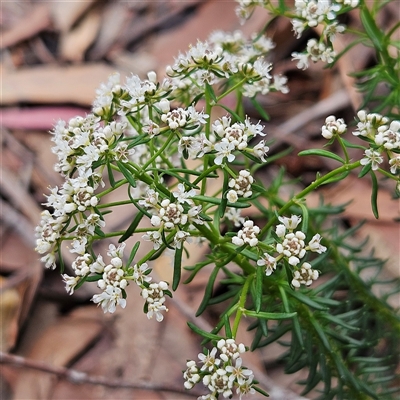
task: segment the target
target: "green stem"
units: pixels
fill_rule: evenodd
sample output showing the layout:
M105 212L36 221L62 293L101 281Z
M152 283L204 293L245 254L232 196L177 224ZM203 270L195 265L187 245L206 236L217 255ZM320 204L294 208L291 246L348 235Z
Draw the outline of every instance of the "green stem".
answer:
M95 195L97 196L95 197L100 198L110 193L116 189L122 186L128 182L127 179L122 179L113 186L114 187L110 186L109 188L98 194ZM98 207L99 209L99 206Z
M280 216L294 205L300 200L306 196L317 188L324 183L333 178L345 172L347 172L359 167L361 164L359 160L351 164L346 164L336 169L321 177L315 181L295 196L275 213ZM276 222L278 216L273 216L269 221L262 229L259 235L261 238Z
M340 136L337 136L337 140L338 140L341 147L345 156L346 163L349 163L350 160L348 152L346 147L343 141Z
M154 162L159 155L163 153L170 143L174 137L175 136L175 132L173 131L172 130L169 136L165 142L158 151L154 154L152 156L141 168L140 172L144 172L148 166Z
M225 92L219 96L217 98L217 102L218 102L229 94L234 91L245 83L247 83L246 82L248 78L244 77L241 81L238 82L230 88Z
M245 309L245 303L247 298L247 294L249 290L250 286L251 283L254 278L254 277L253 273L247 277L242 289L238 304L238 306L234 322L233 324L232 333L233 338L235 338L239 327L240 321L244 313Z

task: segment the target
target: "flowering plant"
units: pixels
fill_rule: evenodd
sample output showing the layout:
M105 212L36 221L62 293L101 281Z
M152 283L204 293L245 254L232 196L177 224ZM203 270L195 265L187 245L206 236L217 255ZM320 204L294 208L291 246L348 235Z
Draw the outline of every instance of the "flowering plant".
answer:
M252 322L248 328L254 331L253 350L278 340L287 332L292 333L285 358L287 373L309 367L309 376L305 383L305 394L322 381L323 398L376 398L382 389L382 371L391 370L391 364L377 349L380 334L373 332L359 333L372 321L382 327L388 324L390 332L399 331L399 322L391 307L372 292L373 282L364 282L359 275L366 266L381 267L383 263L372 257L367 259L346 241L352 231L342 232L336 224L325 225L326 215L339 213L343 208L322 204L316 208L307 207L306 196L321 186L344 178L354 170L359 170L359 177L370 175L373 184L372 209L377 218L378 173L399 185L400 156L400 122L394 118L395 103L388 101L388 116L359 109L354 134L367 144L353 144L344 138L348 129L344 119L328 116L320 132L329 145L340 144L341 154L324 149L311 149L300 152L300 156L315 155L335 160L340 165L324 175L317 175L314 181L288 200L282 198L280 189L285 183L282 171L267 188L257 174L282 155L270 153L264 124L246 115L243 99L250 98L265 119L266 115L256 98L272 91L288 92L286 76L275 74L267 56L275 45L262 34L255 34L248 40L238 31L231 34L218 31L177 57L161 80L151 71L145 80L133 75L123 83L115 73L99 89L90 114L57 123L53 131L54 151L58 158L56 169L65 179L63 186L51 189L37 231L37 248L47 268L61 267L67 291L71 294L86 282L97 282L99 292L91 299L106 312L113 313L117 307L129 307L125 289L133 282L140 287L146 316L162 322L168 309L168 299L181 283L183 256L190 241L209 247L205 260L184 268L190 272L185 283L190 283L207 266L211 272L197 316L211 304L223 303L226 308L213 332L206 332L190 323L190 327L215 347L199 354L200 367L191 359L184 373L185 388L190 389L201 381L208 391L201 399L213 399L264 391L259 387L252 371L244 366L241 355L249 348L235 340L244 316ZM372 18L366 5L357 1L295 1L295 9L290 11L282 0L277 7L271 2L240 0L238 11L240 18L247 18L256 6L265 6L275 15L288 15L298 38L307 27L322 26L321 38L308 41L306 52L292 54L300 69L308 68L309 61L334 62L336 55L331 45L335 35L345 32L345 26L338 23L337 16L359 6L367 24ZM136 215L129 226L120 231L108 231L106 221L112 210L127 203L136 209ZM153 280L151 262L166 252L173 254L173 274L171 282ZM68 273L65 272L61 254L66 243L75 258ZM96 252L95 244L106 239L116 239L109 247L106 259ZM107 195L122 188L126 191L126 201L107 202ZM151 242L151 249L142 258L136 257L142 242ZM349 157L349 149L361 148L365 156L354 161ZM140 236L125 257L126 241L134 235ZM221 295L214 295L213 290L218 281L227 288ZM348 299L344 302L338 298L338 290L348 290ZM232 109L227 104L235 93L236 105ZM316 282L322 274L326 277L323 283ZM227 114L219 116L216 111L221 109ZM250 207L257 212L244 214ZM376 34L369 26L367 34Z

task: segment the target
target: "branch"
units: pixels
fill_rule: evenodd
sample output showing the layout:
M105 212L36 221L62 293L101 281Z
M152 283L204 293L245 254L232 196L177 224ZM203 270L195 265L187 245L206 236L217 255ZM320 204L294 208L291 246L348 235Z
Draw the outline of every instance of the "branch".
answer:
M57 376L58 378L65 379L74 384L85 384L100 385L112 388L124 388L144 390L160 391L184 394L188 396L195 397L199 396L202 394L191 391L191 393L182 388L177 388L172 386L158 385L151 382L133 383L120 380L111 380L103 376L91 376L84 372L63 367L53 366L43 362L29 359L19 356L8 354L10 353L0 352L0 364L9 364L14 367L21 367L52 374Z

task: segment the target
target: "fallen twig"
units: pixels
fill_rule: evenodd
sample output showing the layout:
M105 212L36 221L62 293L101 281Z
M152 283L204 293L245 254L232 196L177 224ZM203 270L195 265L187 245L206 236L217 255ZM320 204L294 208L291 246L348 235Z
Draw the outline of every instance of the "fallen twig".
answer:
M124 388L157 391L162 391L182 394L183 393L191 397L195 397L201 395L198 393L190 393L183 389L171 386L159 385L151 382L133 383L116 379L114 380L101 376L92 376L84 372L63 367L53 366L43 362L29 359L19 356L13 355L8 353L0 352L0 364L8 364L14 367L21 367L52 374L57 376L58 378L65 379L74 384L85 384L100 385L112 388Z

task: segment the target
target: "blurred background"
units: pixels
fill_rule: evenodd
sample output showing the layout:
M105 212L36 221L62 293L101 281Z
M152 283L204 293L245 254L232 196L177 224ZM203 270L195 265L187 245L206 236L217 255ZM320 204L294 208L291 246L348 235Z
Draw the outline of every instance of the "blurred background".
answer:
M21 1L1 1L1 90L0 217L0 330L1 350L0 399L194 399L203 392L184 392L182 372L187 359L195 359L201 349L198 338L187 328L186 321L190 319L204 329L212 327L219 310L216 306L194 321L194 314L201 300L207 276L201 276L188 288L181 286L169 304L169 312L162 324L146 319L138 293L129 293L127 308L108 316L90 302L96 286L79 289L72 297L67 294L58 271L45 271L35 251L34 227L38 222L48 188L62 184L62 178L52 170L56 158L51 152L50 131L56 121L90 112L96 88L117 70L123 78L133 73L145 79L147 71L154 70L162 78L166 64L171 64L177 54L216 30L233 31L240 28L249 36L263 28L269 15L259 8L245 25L241 26L235 14L236 3L232 0L138 1ZM271 118L266 127L268 138L274 140L273 152L292 146L293 152L268 168L264 183L268 185L268 175L284 165L291 177L311 183L317 171L326 172L331 166L317 158L295 156L302 149L321 147L324 143L319 130L327 115L333 114L351 122L362 100L348 74L373 63L373 53L369 48L356 47L344 56L333 70L324 70L322 65L313 65L306 71L298 71L290 56L293 51L301 51L306 40L319 32L311 32L300 41L294 38L289 20L277 19L266 32L277 44L270 61L274 63L273 73L285 74L289 79L289 94L273 93L259 99ZM352 226L363 220L367 220L355 240L370 236L366 252L375 246L377 255L389 260L385 266L387 277L399 276L399 230L392 217L397 203L392 202L390 188L383 188L379 198L380 220L375 220L370 209L370 182L350 176L346 181L324 189L323 193L333 205L353 201L341 217L343 226ZM272 346L248 356L246 362L273 399L300 399L301 388L295 384L303 374L285 375L278 359L283 349ZM390 26L396 18L398 3L393 1L381 16L380 25ZM134 210L125 207L113 220L114 226L125 226L132 220ZM170 280L170 260L159 259L155 269L160 278ZM339 37L335 43L338 52L346 46L346 37ZM250 334L243 329L239 336L244 343L251 343ZM346 23L358 25L358 15L350 14ZM245 105L248 115L259 118L250 103ZM311 205L319 202L316 196L309 199ZM88 373L83 378L70 370ZM197 249L194 257L202 257ZM24 356L23 361L12 356Z

